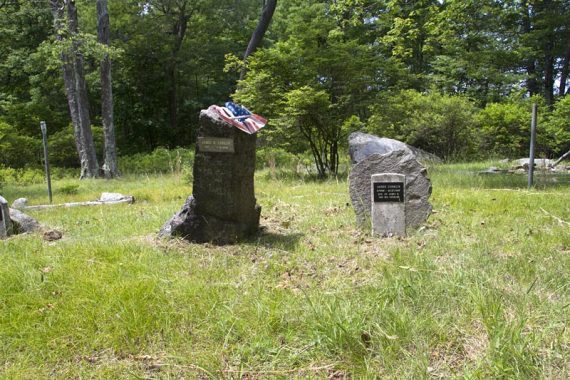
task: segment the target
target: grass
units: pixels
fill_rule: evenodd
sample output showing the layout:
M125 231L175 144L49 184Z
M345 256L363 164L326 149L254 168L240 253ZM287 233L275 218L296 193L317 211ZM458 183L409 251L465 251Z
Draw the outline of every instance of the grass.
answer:
M474 165L442 165L429 168L434 186L432 201L435 211L424 228L405 239L378 239L356 229L345 180L303 182L299 180L271 180L267 172L257 173L256 192L262 211L263 234L241 245L221 247L155 239L160 226L180 207L192 188L176 176L131 177L110 181L60 180L54 183L56 202L96 199L103 190L135 195L137 204L30 211L40 222L64 231L64 239L45 243L39 235L16 236L0 243L0 377L10 379L84 378L420 378L479 378L562 379L570 377L570 225L569 187L566 176L553 183L550 178L538 176L537 190L525 191L526 178L511 176L484 177L471 174L490 165L485 163ZM3 194L9 201L25 195L33 205L45 202L45 189L39 185L3 188Z

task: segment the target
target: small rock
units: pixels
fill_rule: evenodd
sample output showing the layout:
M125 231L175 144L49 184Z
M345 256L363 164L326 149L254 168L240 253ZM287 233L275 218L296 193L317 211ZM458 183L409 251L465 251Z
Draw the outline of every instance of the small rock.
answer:
M130 201L132 204L134 201L134 197L132 196L125 195L118 193L113 193L103 192L100 197L99 201L104 202L109 202Z
M26 198L17 198L12 204L12 208L15 209L25 209L27 206L28 199Z
M53 230L48 230L43 233L43 239L46 241L53 241L61 239L63 236L62 232L55 230L51 229Z

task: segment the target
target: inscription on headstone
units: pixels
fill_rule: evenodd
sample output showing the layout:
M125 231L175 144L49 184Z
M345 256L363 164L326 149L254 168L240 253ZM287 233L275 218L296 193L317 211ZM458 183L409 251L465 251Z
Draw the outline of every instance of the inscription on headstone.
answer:
M393 173L382 173L371 175L371 198L373 201L371 206L372 226L372 231L373 235L388 236L406 236L406 231L405 188L406 176L401 174Z
M198 148L201 152L224 153L235 153L234 140L229 138L205 137L198 137Z
M404 202L404 182L374 182L373 185L373 198L374 202Z

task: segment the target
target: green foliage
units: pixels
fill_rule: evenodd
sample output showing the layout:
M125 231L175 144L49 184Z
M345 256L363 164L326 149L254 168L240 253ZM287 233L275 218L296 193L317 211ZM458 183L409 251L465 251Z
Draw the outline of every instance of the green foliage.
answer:
M445 159L449 159L470 156L476 146L474 139L476 124L475 120L476 108L466 97L443 95L436 91L423 94L413 90L408 90L395 93L382 94L375 105L371 107L372 115L369 120L367 130L380 136L394 138L437 155Z
M151 154L143 153L126 156L122 156L119 160L119 165L121 173L128 174L147 174L168 173L172 174L181 173L183 168L192 166L194 158L194 150L181 148L170 150L163 148L157 148Z
M551 152L555 155L561 155L570 150L570 96L567 95L557 103L555 104L554 111L548 116L546 122L539 127L539 135L546 135L547 137L545 144L548 148L549 152Z
M12 126L0 120L0 165L16 167L33 166L38 164L42 155L41 141L27 136L22 135Z
M483 150L497 156L512 157L523 157L528 154L529 143L530 139L530 111L527 105L520 103L493 103L486 106L480 113L478 118L481 126L481 146Z
M55 203L97 199L103 191L113 190L145 201L129 205L63 208L27 211L43 224L64 232L64 239L46 244L39 232L0 240L0 367L4 378L262 378L448 379L565 379L570 376L567 357L570 334L568 327L570 264L568 227L559 221L570 220L567 181L527 192L525 176L469 176L497 162L430 166L434 192L430 200L438 212L431 215L425 227L403 239L379 239L356 229L345 180L311 182L271 180L260 172L256 180L256 195L262 211L264 230L249 242L224 247L155 239L158 228L177 211L192 189L174 175L136 176L106 181L54 180L54 189L74 184L81 185L77 195L56 194ZM46 202L44 183L27 186L6 185L1 194L10 201L25 195L32 205Z

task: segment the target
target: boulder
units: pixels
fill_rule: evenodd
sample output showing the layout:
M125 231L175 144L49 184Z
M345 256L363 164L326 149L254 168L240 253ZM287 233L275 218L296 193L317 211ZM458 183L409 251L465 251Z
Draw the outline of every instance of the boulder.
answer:
M397 140L387 138L383 138L373 135L360 132L354 132L349 135L349 153L353 166L372 154L386 154L391 152L400 150L413 155L420 161L427 162L439 162L442 160L435 155L409 145Z
M372 175L383 173L395 173L405 175L405 210L406 228L418 228L426 221L432 211L432 207L429 201L432 189L431 183L428 177L426 168L419 163L412 151L403 149L389 152L385 154L372 154L362 159L353 167L349 177L349 190L352 203L355 210L357 222L360 226L365 226L370 218L371 208L371 179Z
M40 230L41 226L39 222L33 218L24 213L19 210L10 208L10 216L14 226L14 233L18 234L25 233L34 232Z
M554 163L554 160L546 159L541 159L535 158L534 163L535 168L546 168L550 166ZM529 158L522 158L515 161L517 168L523 168L528 169L530 160Z
M258 231L261 208L256 203L254 188L256 134L250 135L232 126L224 121L212 110L203 110L200 115L200 119L193 170L193 193L186 201L181 210L172 217L161 229L159 236L178 236L197 243L211 242L217 244L232 244Z

